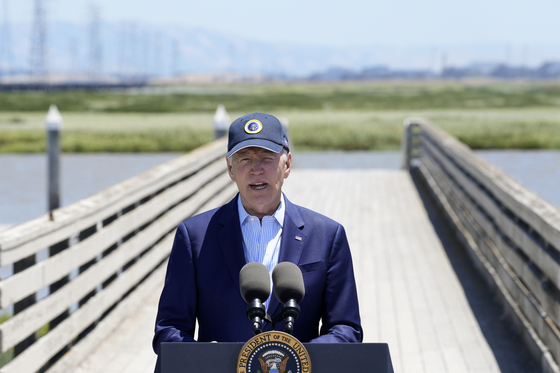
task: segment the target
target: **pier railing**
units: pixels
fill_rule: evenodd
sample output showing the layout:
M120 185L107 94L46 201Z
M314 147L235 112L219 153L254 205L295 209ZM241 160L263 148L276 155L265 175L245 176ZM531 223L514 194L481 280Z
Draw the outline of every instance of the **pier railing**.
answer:
M464 144L427 121L419 120L407 120L405 124L405 132L403 140L404 166L410 169L413 174L420 175L433 194L482 274L500 296L514 323L533 353L540 359L544 372L559 372L560 355L560 209L544 200L517 182L504 172L478 156Z
M70 372L124 319L141 305L146 296L163 284L165 265L171 247L174 230L182 220L197 213L226 202L237 192L226 171L225 152L225 140L219 140L106 189L88 198L54 211L52 220L46 215L0 233L0 266L13 266L14 274L0 281L0 308L14 315L0 325L0 351L5 364L0 371L19 373L43 371L49 367L49 372Z

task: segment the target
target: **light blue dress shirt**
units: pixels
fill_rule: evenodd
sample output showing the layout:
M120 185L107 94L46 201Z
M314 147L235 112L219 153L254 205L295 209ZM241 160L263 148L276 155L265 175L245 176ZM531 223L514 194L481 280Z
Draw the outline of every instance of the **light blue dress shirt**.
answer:
M259 262L265 265L271 275L274 268L278 263L285 210L285 204L283 195L281 195L281 201L279 207L272 216L264 216L261 223L258 217L249 215L242 205L241 198L238 196L238 209L239 217L243 239L243 244L244 252L247 263L252 262ZM265 302L265 306L268 307L270 298Z

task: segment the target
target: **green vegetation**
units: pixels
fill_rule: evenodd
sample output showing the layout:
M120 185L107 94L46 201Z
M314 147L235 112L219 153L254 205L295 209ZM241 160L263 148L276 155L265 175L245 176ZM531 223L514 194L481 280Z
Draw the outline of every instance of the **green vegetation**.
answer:
M14 355L14 348L9 348L6 352L2 353L0 353L0 367L2 367L12 360ZM0 316L0 324L6 321L11 318L11 314L6 313L1 315Z
M0 368L12 361L14 357L14 348L10 348L5 352L0 354ZM47 323L36 331L36 338L39 339L46 335L50 330L50 325L51 324ZM2 314L0 317L0 324L6 321L13 316L10 314Z
M75 113L62 113L64 121L61 133L61 147L64 152L183 152L189 151L213 139L212 114L129 114ZM16 124L9 122L6 118L14 118L14 112L4 113L0 112L0 153L31 153L44 152L46 147L46 137L44 119L45 113L19 113L20 122Z
M37 339L39 339L46 335L50 330L50 323L48 323L46 324L37 330L36 335Z
M168 87L153 87L133 92L38 92L0 93L0 153L25 152L43 152L45 148L44 118L50 104L56 103L63 116L62 148L64 152L177 152L188 151L212 140L212 116L218 104L224 104L232 118L254 111L269 112L289 120L292 145L296 150L386 150L399 148L403 120L408 117L422 117L430 120L473 148L535 148L560 149L560 82L377 82L371 83L310 84L306 83L250 85Z
M560 105L560 83L467 83L445 82L410 82L396 83L378 82L374 83L305 83L252 85L165 87L154 87L127 93L122 91L110 92L73 91L69 92L0 92L0 107L2 111L21 112L44 112L51 103L56 103L61 112L147 113L196 112L213 113L220 102L230 110L244 112L260 111L269 112L281 110L399 110L468 109L547 107Z
M200 132L187 128L181 131L174 130L131 132L90 132L64 131L61 140L61 145L63 152L76 153L105 152L184 152L192 150L212 140L213 133L209 130ZM35 130L33 131L8 131L0 132L0 153L37 153L46 151L46 134L42 131Z
M8 363L13 360L14 354L14 348L11 348L5 352L0 354L0 367L2 367Z

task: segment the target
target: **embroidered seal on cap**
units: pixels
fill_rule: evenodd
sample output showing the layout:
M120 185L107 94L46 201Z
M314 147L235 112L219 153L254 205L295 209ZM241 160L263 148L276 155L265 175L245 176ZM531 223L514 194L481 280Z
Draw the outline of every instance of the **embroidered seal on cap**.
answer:
M258 120L254 119L248 121L245 125L244 129L246 133L251 134L256 134L260 132L263 128L263 127L262 123Z

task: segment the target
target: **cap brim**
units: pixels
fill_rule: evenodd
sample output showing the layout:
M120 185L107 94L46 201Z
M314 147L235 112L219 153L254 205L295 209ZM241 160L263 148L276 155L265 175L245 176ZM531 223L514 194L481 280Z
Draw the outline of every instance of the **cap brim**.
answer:
M258 147L266 149L275 153L279 153L283 150L283 146L271 141L262 139L252 139L243 141L238 144L229 151L228 150L227 156L228 158L240 150L245 148L252 147Z

